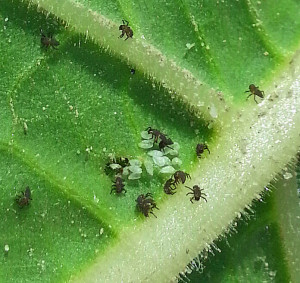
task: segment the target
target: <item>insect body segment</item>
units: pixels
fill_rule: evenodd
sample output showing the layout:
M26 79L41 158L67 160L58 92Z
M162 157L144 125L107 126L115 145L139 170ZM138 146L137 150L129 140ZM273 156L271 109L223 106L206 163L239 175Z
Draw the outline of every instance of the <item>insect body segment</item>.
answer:
M179 184L181 182L183 185L188 177L190 180L191 178L189 174L182 171L176 171L173 176L174 176L175 181L174 182L175 184Z
M254 99L256 103L258 103L255 98L255 96L259 96L260 98L264 98L264 91L259 90L259 89L258 85L257 88L254 84L250 84L252 85L249 85L249 90L247 91L245 91L245 93L248 92L250 92L249 97L248 95L247 99L252 95L254 95Z
M164 150L165 147L167 147L171 149L172 149L172 148L168 146L173 144L173 141L171 139L167 139L165 136L161 136L161 140L159 144L159 148L160 150Z
M171 178L167 180L164 186L164 191L167 195L168 194L172 195L176 193L176 192L173 191L177 188L175 187L172 187L173 184L175 186L175 183L172 178Z
M196 149L196 153L198 158L201 158L201 154L205 151L203 150L207 150L209 153L210 155L210 151L206 144L204 144L200 143L202 144L197 144Z
M205 189L199 189L201 188L197 185L194 185L193 188L191 188L187 186L185 187L188 188L193 192L189 192L185 195L190 195L190 194L194 195L190 198L191 203L193 203L193 200L199 201L200 199L201 198L205 200L207 202L206 198L203 196L206 196L206 194L202 192Z
M129 24L129 22L125 20L122 20L123 24L119 26L119 30L123 31L122 32L120 36L118 37L122 38L126 33L126 37L127 36L125 40L129 39L127 38L131 38L133 37L133 33L132 29L128 26Z
M57 49L57 47L59 44L59 43L52 35L48 33L47 37L43 32L44 31L40 30L41 34L41 45L47 49L49 46L53 48L53 49Z
M154 143L157 143L159 138L160 138L159 147L160 150L164 150L165 146L166 147L173 149L172 148L168 146L173 144L173 141L169 138L166 137L168 136L164 134L158 130L154 129L153 129L150 127L149 127L146 129L147 133L152 135L151 139L155 138L154 139Z
M153 208L154 208L158 209L155 202L152 197L152 195L151 193L147 193L146 195L143 194L139 195L137 199L136 200L138 210L143 213L145 217L148 217L150 212L153 215L157 218L156 216L153 212Z
M116 177L116 179L113 183L112 188L110 194L114 191L116 191L117 194L120 194L123 190L126 193L127 192L125 188L124 190L125 184L124 185L123 181L121 177Z
M32 201L31 195L31 191L29 187L27 186L25 190L25 192L21 192L21 194L16 197L16 201L20 208L23 208L24 206L28 206L30 202L31 199Z

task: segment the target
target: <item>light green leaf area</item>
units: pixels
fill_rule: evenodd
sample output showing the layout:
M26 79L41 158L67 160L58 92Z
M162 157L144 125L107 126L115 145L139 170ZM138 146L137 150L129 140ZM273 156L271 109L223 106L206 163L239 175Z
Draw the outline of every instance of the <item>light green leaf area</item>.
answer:
M42 12L34 5L28 6L28 2L0 0L0 71L0 173L0 249L4 252L0 257L0 275L4 282L65 282L83 272L100 259L105 263L108 250L118 245L126 234L139 234L146 219L136 208L136 198L141 194L152 193L160 212L167 207L182 208L183 202L172 203L172 197L164 194L162 187L171 174L162 175L156 167L153 177L148 175L143 167L143 174L139 180L125 180L126 194L110 194L113 178L105 174L105 166L112 154L142 161L147 160L147 150L140 148L141 132L150 126L161 130L180 145L179 157L184 163L177 168L189 172L196 169L199 163L195 153L195 144L207 141L213 156L215 144L222 132L197 112L188 102L194 94L185 99L173 89L163 88L164 82L159 76L152 80L151 64L141 50L141 69L129 54L128 58L113 45L99 47L97 38L92 35L93 40L82 33L86 23L94 31L99 27L90 14L85 14L90 8L118 25L125 19L129 21L135 37L126 41L117 38L120 33L117 26L114 35L120 48L135 48L135 38L141 39L154 46L181 69L188 69L197 80L223 92L227 101L235 101L233 107L239 108L244 102L249 84L254 83L263 89L281 69L285 68L299 45L300 31L299 3L295 1L278 1L275 8L272 4L246 1L215 2L197 1L92 1L73 2L82 10L77 26L71 10L59 10L67 16L59 20L47 11ZM40 48L40 28L46 33L51 32L60 43L58 50ZM29 206L19 208L15 199L28 185L31 189L32 199ZM40 4L59 8L70 1L44 1ZM177 275L178 271L171 270L164 278L171 278ZM149 220L155 232L155 218ZM185 188L180 188L178 193L185 194ZM131 75L130 68L136 68L135 74ZM184 202L190 205L189 198L185 196ZM180 75L173 80L181 83ZM204 160L210 157L206 151ZM254 102L250 100L251 110ZM69 19L72 26L66 24Z

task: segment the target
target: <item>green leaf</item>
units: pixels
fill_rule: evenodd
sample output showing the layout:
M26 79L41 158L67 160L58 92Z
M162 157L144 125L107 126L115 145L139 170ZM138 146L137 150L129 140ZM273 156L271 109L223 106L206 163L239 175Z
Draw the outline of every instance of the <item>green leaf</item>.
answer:
M99 280L168 281L184 269L188 262L226 230L228 225L295 154L299 145L297 125L300 121L298 110L299 104L299 57L296 52L300 35L299 4L295 1L280 1L276 5L246 1L211 3L188 1L175 2L87 1L82 2L47 0L25 2L0 0L1 39L0 120L1 180L0 187L0 208L2 217L0 245L7 248L1 260L0 273L6 281L16 282L31 281ZM162 187L170 175L159 174L159 168L155 168L153 177L144 172L139 180L125 179L126 195L110 194L113 177L106 175L104 170L110 154L148 161L147 150L140 148L141 132L149 126L161 130L180 145L179 157L183 162L180 169L190 173L192 178L186 185L200 184L207 194L208 202L190 203L186 187L178 186L175 196L164 195ZM152 192L159 208L155 213L158 218L146 218L136 210L136 197ZM265 100L258 106L251 100L246 103L244 93L250 83L254 83L267 93ZM60 43L58 50L40 47L40 28L45 33L51 32ZM32 200L29 206L19 208L14 198L28 187L32 190ZM122 19L128 20L135 36L125 41L119 38L120 32L118 28ZM200 161L195 154L195 145L201 142L207 142L212 154L205 153ZM136 73L132 75L130 69L135 67Z

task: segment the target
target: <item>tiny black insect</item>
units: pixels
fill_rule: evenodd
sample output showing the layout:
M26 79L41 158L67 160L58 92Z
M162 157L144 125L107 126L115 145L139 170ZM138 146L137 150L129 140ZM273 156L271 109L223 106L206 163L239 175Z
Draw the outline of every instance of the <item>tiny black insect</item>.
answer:
M116 191L117 194L120 194L123 190L126 193L127 192L125 188L124 189L125 185L121 177L116 177L116 179L113 183L112 188L110 194L114 191Z
M193 191L192 192L188 192L186 195L192 194L194 196L190 198L191 203L193 203L193 200L199 201L200 199L201 198L205 200L207 202L206 198L203 196L206 196L206 194L201 192L205 189L199 189L201 188L197 185L194 185L193 188L191 188L187 186L185 187L188 188Z
M130 71L133 76L135 73L135 69L131 69Z
M209 153L210 155L210 151L206 144L204 144L200 143L202 144L197 144L196 149L196 153L198 158L201 158L201 154L205 151L203 150L207 150Z
M24 206L28 206L31 200L32 200L31 195L31 191L29 187L27 186L24 193L22 190L21 194L16 197L16 201L20 208L23 208Z
M164 186L164 191L167 195L168 194L172 195L176 193L177 192L172 192L177 188L175 187L172 188L172 185L175 185L175 183L172 178L171 178L167 180Z
M119 30L123 31L122 32L122 34L118 37L122 38L126 33L126 37L127 36L125 40L129 39L127 38L131 38L133 37L133 33L132 29L128 26L129 24L129 22L125 20L122 20L123 24L119 26Z
M180 182L180 180L183 185L188 177L190 180L191 178L189 174L182 171L176 171L174 174L174 180L175 178L174 184L179 184Z
M174 144L172 143L174 142L170 139L167 139L163 134L161 137L161 140L159 144L159 149L162 151L164 151L164 148L167 147L171 149L174 149L169 146L170 145Z
M159 209L158 208L155 202L152 197L152 195L151 193L147 193L146 195L143 194L139 195L137 199L136 198L137 207L140 212L144 214L145 217L148 217L150 213L156 217L157 218L153 211L152 212L153 208Z
M57 47L59 44L59 43L49 32L47 36L43 33L42 29L40 30L41 34L41 45L47 49L50 45L53 49L57 49Z
M252 85L249 85L249 90L247 91L245 91L245 93L248 92L250 92L250 94L247 98L247 99L252 95L254 95L254 99L256 103L258 103L255 98L255 96L259 96L260 98L264 98L264 91L260 91L258 85L257 88L254 84L250 84Z
M153 136L149 139L153 139L154 137L154 143L157 143L159 137L160 138L162 136L166 136L159 131L160 130L153 129L150 127L149 127L145 130L149 133L147 134L151 134Z
M153 139L154 137L154 141L153 144L158 142L159 137L162 140L159 143L159 148L160 150L164 150L165 146L166 147L173 149L172 148L168 146L173 144L173 141L169 138L166 137L168 136L164 134L158 130L154 129L153 129L150 127L149 127L145 130L149 133L147 134L151 134L153 136L149 139Z

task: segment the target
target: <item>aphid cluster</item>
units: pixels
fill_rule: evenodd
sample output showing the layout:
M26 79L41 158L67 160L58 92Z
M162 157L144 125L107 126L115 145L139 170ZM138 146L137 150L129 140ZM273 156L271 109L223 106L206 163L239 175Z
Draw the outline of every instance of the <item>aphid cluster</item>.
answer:
M152 149L157 143L159 146L159 148L148 151L147 153L152 159L148 158L144 161L144 165L149 175L153 175L153 170L158 167L162 167L159 172L163 174L173 174L176 170L175 168L181 165L183 163L178 156L180 147L178 143L174 142L159 130L153 129L152 127L148 127L146 130L141 132L142 142L139 143L139 147L146 149Z
M31 191L29 187L27 186L24 193L23 191L18 195L17 195L16 199L16 203L18 204L20 208L22 208L29 205L30 201L32 200L31 195Z
M170 179L167 180L164 186L164 192L167 194L174 195L172 194L177 193L173 191L176 189L176 185L177 185L180 183L184 184L187 178L191 179L190 175L189 174L179 170L175 172Z
M167 147L171 149L174 149L169 146L173 144L173 141L169 138L166 137L168 136L164 134L158 130L154 129L153 129L150 127L149 127L145 130L149 133L147 134L151 134L153 136L149 139L153 139L154 137L154 141L153 144L158 142L158 139L160 139L159 145L159 149L162 151L164 151L164 148Z

